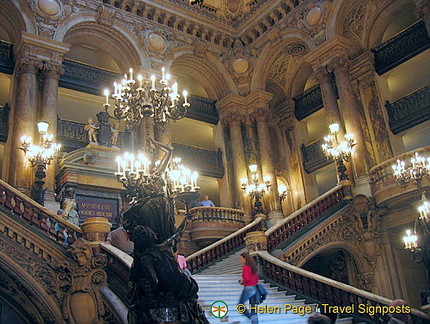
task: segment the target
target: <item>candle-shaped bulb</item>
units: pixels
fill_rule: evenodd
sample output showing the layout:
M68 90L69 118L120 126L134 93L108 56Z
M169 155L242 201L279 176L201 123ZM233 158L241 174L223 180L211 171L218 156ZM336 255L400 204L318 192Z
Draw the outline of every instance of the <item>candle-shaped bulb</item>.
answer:
M130 80L133 80L133 69L131 68L129 69L130 75Z
M152 87L152 89L155 89L155 83L156 79L155 75L151 75Z
M184 103L187 104L188 104L187 98L188 94L188 93L185 89L183 92L184 99Z
M104 92L104 94L106 98L106 105L108 105L109 91L110 90L105 89Z

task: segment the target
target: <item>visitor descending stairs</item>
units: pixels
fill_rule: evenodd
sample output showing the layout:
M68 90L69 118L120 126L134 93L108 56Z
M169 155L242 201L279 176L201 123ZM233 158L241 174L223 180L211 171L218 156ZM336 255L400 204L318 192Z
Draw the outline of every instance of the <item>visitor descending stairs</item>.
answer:
M205 311L208 319L212 324L217 323L251 323L244 315L237 312L236 307L243 288L237 283L241 276L242 268L239 257L246 249L239 250L211 266L201 271L193 276L199 285L199 303ZM286 295L286 293L260 281L269 293L266 300L262 304L258 315L259 323L307 323L307 318L315 312L316 305L306 303L305 299L297 299L295 295ZM224 302L214 304L219 306L226 302L228 308L227 315L221 319L213 316L210 311L211 305L215 302ZM312 313L301 315L293 313L293 309L297 312L304 311L306 309ZM285 307L289 308L286 312ZM217 316L224 315L219 313Z

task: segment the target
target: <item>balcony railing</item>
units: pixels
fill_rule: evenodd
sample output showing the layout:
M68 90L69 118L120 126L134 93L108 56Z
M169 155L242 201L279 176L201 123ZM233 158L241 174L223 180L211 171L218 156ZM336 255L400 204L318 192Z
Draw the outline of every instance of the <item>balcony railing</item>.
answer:
M370 169L370 174L374 188L374 195L376 204L379 205L390 201L397 201L399 196L403 196L408 192L416 190L416 187L412 185L406 188L400 188L396 185L392 167L397 161L399 159L409 164L412 157L414 156L415 152L418 152L421 156L430 157L430 146L426 146L400 155L377 165ZM422 183L423 189L424 189L430 185L430 181L424 178Z
M372 49L375 55L375 66L376 72L380 75L388 71L406 61L430 47L429 37L427 31L424 21L420 20L411 26L391 38L387 41Z
M428 85L419 89L408 95L392 103L387 101L385 105L388 113L390 127L393 134L397 134L430 119L430 85Z
M298 120L301 120L309 116L314 113L323 108L322 95L320 85L315 85L293 99L295 103L295 115ZM335 94L337 99L339 98L338 91L334 79L333 84L335 90Z
M230 223L242 225L244 224L244 212L241 210L229 208L217 207L195 207L190 210L191 218L191 222L215 222Z
M299 235L303 229L318 220L322 220L341 208L346 205L351 198L351 188L349 184L341 184L326 193L295 212L265 232L268 238L268 250L272 251L277 248L282 248Z
M1 73L12 74L14 69L13 45L13 44L4 41L0 41L0 71Z
M193 169L197 170L201 175L205 176L218 178L222 178L224 174L224 168L222 162L222 153L220 150L216 151L208 150L190 146L177 143L173 143L174 151L173 155L181 158L184 164Z
M244 213L242 210L218 207L197 207L190 210L191 217L190 228L190 235L193 242L200 246L206 246L220 239L221 239L244 226Z
M259 217L251 223L233 233L197 252L187 257L187 261L188 267L193 273L206 267L228 254L237 250L245 245L245 238L246 234L251 232L263 230L263 218Z
M310 298L315 302L319 304L327 304L331 306L343 307L347 306L354 305L354 312L347 316L353 316L365 321L372 323L387 323L390 318L388 312L383 315L382 312L374 311L376 306L385 307L390 305L392 300L371 293L302 269L281 261L266 252L257 252L258 258L263 270L263 277L277 285L282 287L288 291ZM412 323L426 323L430 321L430 317L426 314L416 309L411 308ZM367 307L367 311L359 312L359 307Z
M327 158L322 149L322 145L324 142L323 138L305 146L303 143L301 148L303 159L304 169L308 174L334 162Z

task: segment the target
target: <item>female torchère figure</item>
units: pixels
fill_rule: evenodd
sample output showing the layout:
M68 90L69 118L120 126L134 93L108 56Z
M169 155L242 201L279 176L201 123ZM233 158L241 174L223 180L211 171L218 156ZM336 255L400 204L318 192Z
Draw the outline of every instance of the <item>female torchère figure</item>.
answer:
M240 261L242 265L242 279L238 282L244 286L239 302L239 304L242 304L246 306L244 303L249 300L249 304L255 306L257 290L256 286L258 283L258 272L257 267L255 262L248 252L243 252L240 256ZM250 313L247 308L243 314L250 319L252 324L258 324L258 318L256 313L253 309Z
M174 224L174 212L172 200L165 196L164 185L161 175L165 170L169 161L173 148L150 139L152 143L165 153L161 162L152 172L152 179L141 185L136 199L130 203L131 207L124 213L124 228L129 234L131 239L134 243L134 258L130 273L129 285L131 287L128 294L131 306L128 313L128 323L133 324L144 324L164 322L163 318L173 316L177 322L191 324L204 324L209 323L197 301L198 286L196 282L181 271L174 255L177 243L185 226L185 221L177 230ZM162 314L160 310L165 310Z

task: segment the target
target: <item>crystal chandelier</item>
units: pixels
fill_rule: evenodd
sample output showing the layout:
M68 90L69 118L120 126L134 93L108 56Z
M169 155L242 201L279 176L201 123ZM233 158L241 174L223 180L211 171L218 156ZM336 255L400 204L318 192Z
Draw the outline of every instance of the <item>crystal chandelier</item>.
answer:
M344 135L344 141L340 142L338 138L340 126L338 123L333 123L329 125L330 134L324 137L325 142L322 146L323 151L327 158L335 160L338 166L339 180L348 180L348 177L346 173L346 167L344 162L348 161L353 151L353 147L356 145L353 134L348 133Z
M396 164L392 166L394 173L393 172L397 185L402 188L406 188L412 179L414 185L415 185L419 188L421 187L421 183L424 177L430 177L430 157L426 159L418 154L416 151L414 155L411 159L411 166L405 168L406 163L398 159Z
M255 208L255 214L259 214L263 213L261 200L263 197L266 191L268 191L271 185L269 176L264 176L264 183L260 183L259 176L257 172L258 166L254 164L249 166L251 173L251 182L246 178L241 178L241 186L245 193L251 197L251 200L255 200L254 206Z
M178 120L184 117L190 105L187 100L187 92L183 91L184 102L182 106L178 106L180 96L178 92L178 85L176 82L171 85L169 83L171 78L170 74L166 73L163 66L161 79L157 82L156 78L153 74L150 78L138 75L136 81L133 77L133 69L130 67L129 74L125 74L123 79L120 83L114 82L114 91L112 95L114 102L113 114L109 113L110 104L109 103L109 91L105 90L106 101L104 105L105 110L111 118L119 120L125 120L127 129L134 130L145 116L152 119L155 126L159 129L164 130L169 119Z

